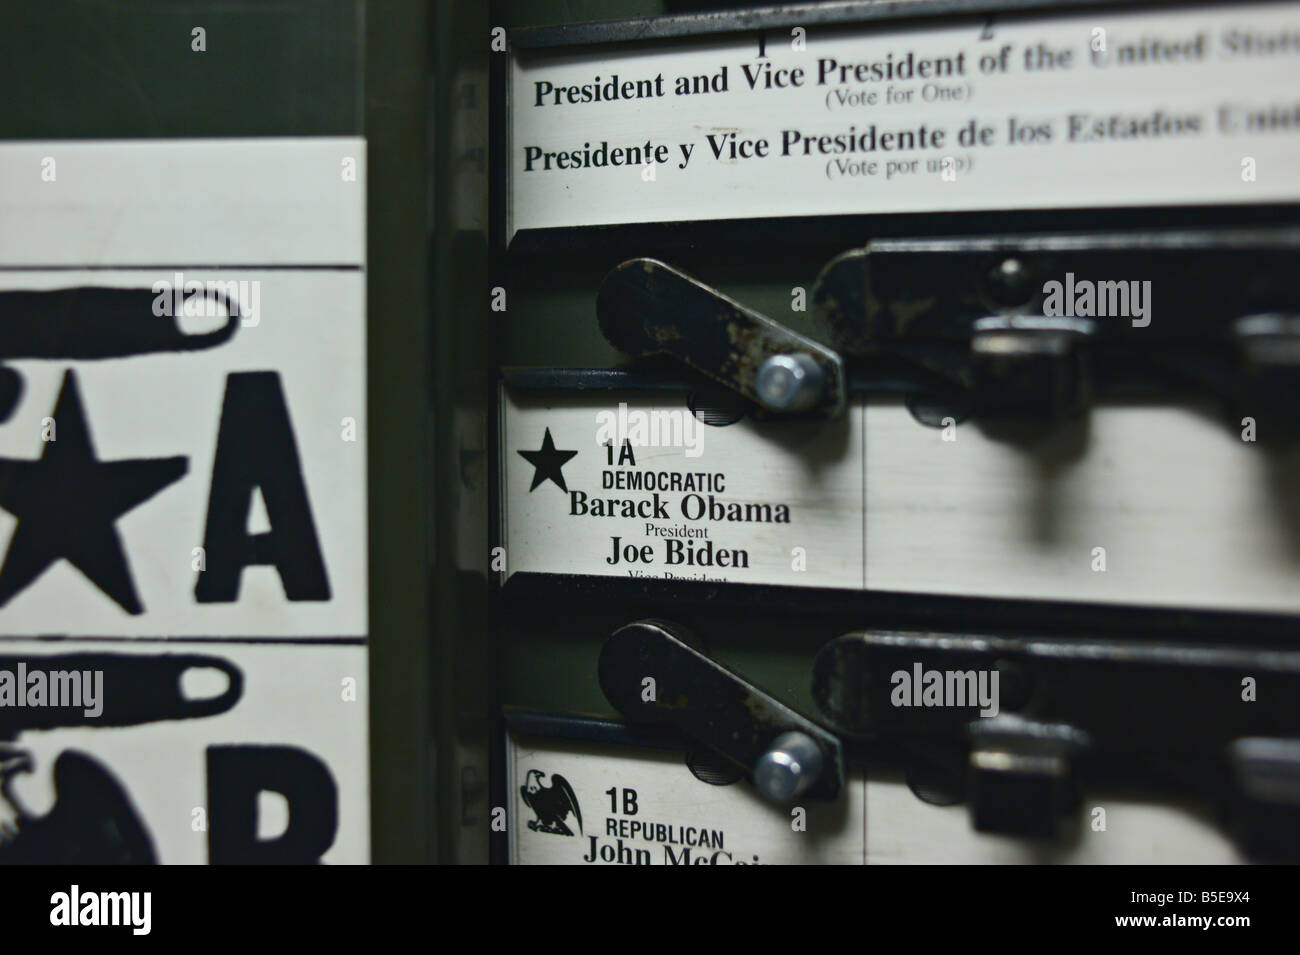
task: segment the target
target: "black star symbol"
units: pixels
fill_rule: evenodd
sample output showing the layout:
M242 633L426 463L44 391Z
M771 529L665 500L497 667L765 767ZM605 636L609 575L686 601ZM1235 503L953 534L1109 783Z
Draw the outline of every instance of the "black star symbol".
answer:
M0 607L61 558L65 558L132 615L143 612L113 521L187 473L186 457L105 461L96 460L74 373L66 372L53 416L55 432L38 460L0 459L0 507L19 518L0 571Z
M546 428L541 448L536 451L516 451L535 467L535 471L530 488L530 493L546 480L550 480L567 493L567 488L562 472L562 466L572 458L577 455L578 451L556 450L549 428Z

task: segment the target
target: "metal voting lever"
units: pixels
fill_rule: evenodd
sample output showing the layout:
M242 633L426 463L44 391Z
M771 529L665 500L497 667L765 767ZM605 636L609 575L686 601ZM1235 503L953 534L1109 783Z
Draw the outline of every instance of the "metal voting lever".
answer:
M1238 414L1258 418L1271 434L1300 431L1300 347L1300 230L1292 228L1220 229L879 240L836 257L822 270L813 293L815 311L833 345L849 358L891 362L925 380L979 418L1057 420L1085 411L1096 398L1162 397L1186 390L1210 392Z
M673 726L745 772L765 798L784 805L800 797L833 799L843 786L843 761L839 739L701 652L685 629L659 620L642 620L620 628L606 641L599 658L599 682L609 702L631 720Z
M773 413L838 417L847 402L843 362L835 351L789 329L662 262L642 257L622 263L604 278L597 297L597 317L604 335L616 348L633 355L669 354L729 387Z
M907 632L856 632L834 639L819 652L814 663L813 697L829 724L844 736L896 751L917 794L935 803L967 802L976 830L1046 839L1061 834L1060 822L1079 808L1084 787L1124 788L1205 803L1219 810L1242 849L1256 859L1300 858L1300 664L1300 653L1242 646L1068 638L982 636Z

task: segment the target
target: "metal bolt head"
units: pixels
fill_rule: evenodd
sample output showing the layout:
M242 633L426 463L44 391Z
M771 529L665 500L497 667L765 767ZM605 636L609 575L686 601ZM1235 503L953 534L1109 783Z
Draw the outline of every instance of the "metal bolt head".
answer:
M806 411L815 406L823 391L825 376L819 364L810 356L804 353L772 355L760 365L755 377L755 388L759 402L768 410L780 412L797 412Z
M1031 271L1023 261L1014 257L1008 257L997 263L989 272L987 276L989 296L996 305L1009 308L1019 307L1029 302L1034 296L1036 289Z
M754 783L761 795L772 802L787 803L801 795L813 786L821 772L823 764L821 749L813 739L804 733L795 731L781 734L757 761L754 770Z

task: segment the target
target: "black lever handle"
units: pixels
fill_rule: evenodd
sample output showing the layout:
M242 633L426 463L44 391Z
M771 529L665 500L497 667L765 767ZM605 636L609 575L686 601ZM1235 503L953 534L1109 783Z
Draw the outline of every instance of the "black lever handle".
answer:
M838 416L847 402L843 361L835 351L789 329L660 261L643 258L624 262L605 276L597 297L597 317L604 335L619 349L633 355L668 354L737 391L771 413Z
M814 309L831 343L848 358L908 371L979 418L1055 420L1083 412L1099 397L1120 399L1207 390L1237 414L1258 419L1261 434L1290 436L1300 432L1300 265L1300 230L1292 228L1231 229L879 240L836 257L822 271L813 290Z
M804 794L812 798L834 798L843 786L843 758L839 739L701 652L684 629L662 621L642 620L619 629L606 642L599 659L599 682L610 703L631 720L670 725L712 750L747 774L764 797L785 804Z
M814 664L813 698L831 726L846 735L906 753L904 769L931 771L947 759L947 788L969 803L976 829L1045 838L1056 833L1059 821L1077 805L1084 785L1139 786L1144 791L1208 801L1223 810L1236 838L1249 854L1262 858L1300 858L1300 652L1229 645L1146 643L1102 639L1010 637L894 632L859 632L841 636L821 649Z

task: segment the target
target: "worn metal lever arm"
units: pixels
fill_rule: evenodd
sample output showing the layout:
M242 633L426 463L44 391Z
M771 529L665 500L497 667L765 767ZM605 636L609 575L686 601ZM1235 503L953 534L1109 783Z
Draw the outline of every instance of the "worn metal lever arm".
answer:
M670 725L722 756L752 777L763 796L781 803L804 794L816 798L834 798L843 785L843 761L839 739L699 651L682 628L660 621L642 620L619 629L606 642L599 659L599 681L610 703L631 720Z
M604 335L619 349L633 355L669 354L774 412L837 415L844 409L846 394L843 362L836 352L787 328L660 261L645 258L626 261L606 275L597 297L597 317Z

